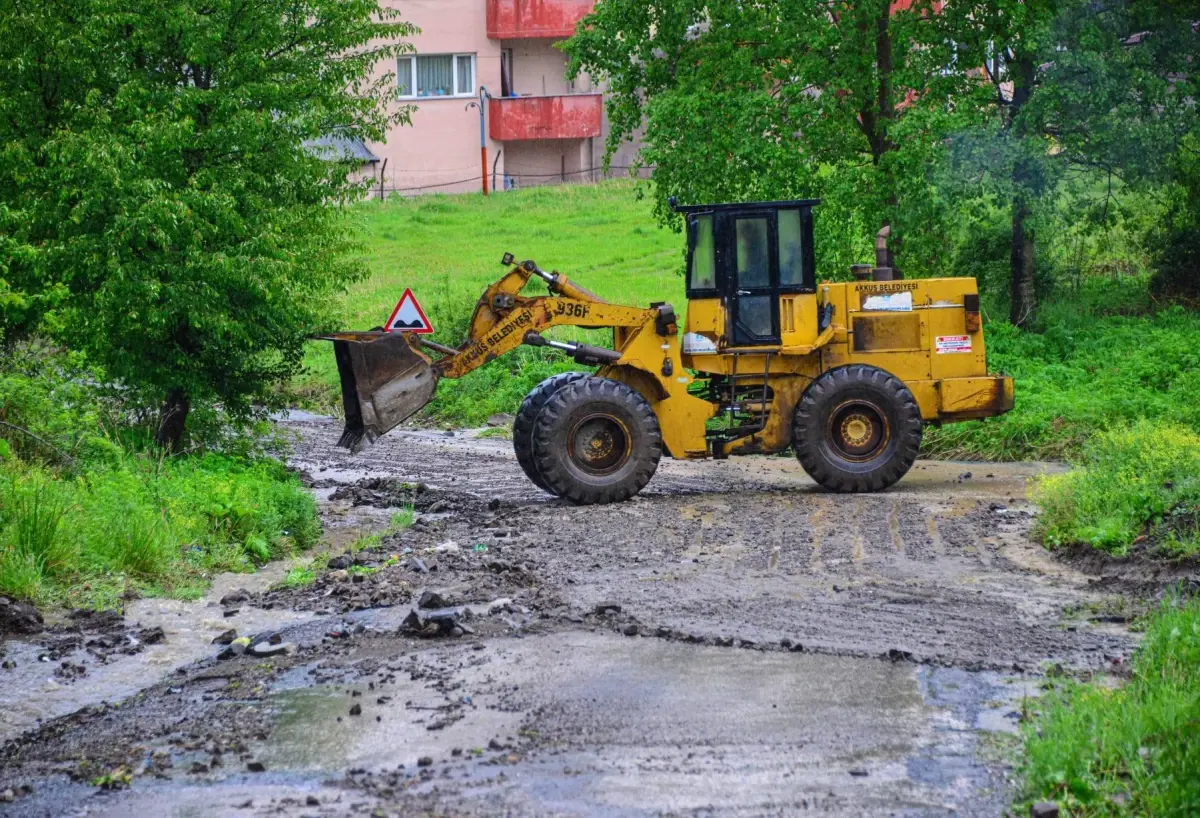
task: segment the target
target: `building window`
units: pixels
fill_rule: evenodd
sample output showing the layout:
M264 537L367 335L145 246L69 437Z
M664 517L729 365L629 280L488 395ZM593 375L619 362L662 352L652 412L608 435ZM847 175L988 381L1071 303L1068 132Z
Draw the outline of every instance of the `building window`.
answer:
M398 95L403 98L474 96L476 92L475 77L475 54L448 54L444 55L411 55L398 58L397 85Z

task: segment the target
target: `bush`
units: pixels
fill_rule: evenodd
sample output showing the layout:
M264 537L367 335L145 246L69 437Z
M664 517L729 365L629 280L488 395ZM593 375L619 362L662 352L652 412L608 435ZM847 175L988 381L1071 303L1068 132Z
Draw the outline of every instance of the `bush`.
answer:
M1130 427L1103 433L1087 445L1081 465L1066 474L1043 478L1035 487L1034 498L1042 508L1035 531L1050 546L1085 543L1113 554L1124 554L1132 544L1143 539L1156 549L1177 555L1200 552L1200 536L1196 523L1200 505L1200 435L1182 426L1142 421Z
M1146 637L1134 660L1132 680L1117 690L1103 685L1068 683L1039 705L1044 714L1025 730L1025 795L1029 800L1055 799L1073 816L1187 816L1200 814L1200 743L1197 739L1197 726L1200 722L1200 600L1194 599L1182 606L1168 601L1149 624Z
M1151 292L1158 298L1173 299L1194 304L1200 303L1200 226L1191 226L1169 234L1158 260L1155 272L1150 281Z

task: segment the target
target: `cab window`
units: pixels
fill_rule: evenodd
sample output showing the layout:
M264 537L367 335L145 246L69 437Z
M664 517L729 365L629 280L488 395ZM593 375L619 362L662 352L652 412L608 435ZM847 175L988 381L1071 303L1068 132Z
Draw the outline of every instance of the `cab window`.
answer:
M717 287L716 276L715 249L713 217L710 213L693 217L688 228L692 234L691 251L689 255L688 286L689 291L713 290Z
M778 211L777 218L778 249L779 257L779 281L781 288L804 286L804 253L800 211L795 209Z

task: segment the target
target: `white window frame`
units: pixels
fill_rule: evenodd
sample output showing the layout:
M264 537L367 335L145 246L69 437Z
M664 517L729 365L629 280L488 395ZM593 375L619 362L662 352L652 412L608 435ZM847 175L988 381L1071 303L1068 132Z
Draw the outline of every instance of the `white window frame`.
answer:
M405 60L409 60L409 82L408 87L414 92L410 94L398 94L398 99L409 100L423 100L474 98L478 93L478 87L477 56L475 52L459 52L457 53L411 53L400 56L397 61L397 70L398 90L401 68L399 64ZM421 96L416 93L417 85L417 61L423 57L447 57L451 57L452 65L453 87L457 90L459 86L458 66L460 57L469 57L471 62L472 80L472 89L466 93L456 93L448 95L429 95Z

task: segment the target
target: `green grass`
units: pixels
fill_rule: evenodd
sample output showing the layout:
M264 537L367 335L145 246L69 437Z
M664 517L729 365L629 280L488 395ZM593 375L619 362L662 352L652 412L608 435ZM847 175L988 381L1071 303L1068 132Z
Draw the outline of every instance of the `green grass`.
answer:
M1043 510L1037 519L1036 531L1046 544L1056 546L1084 543L1116 555L1124 555L1135 542L1144 542L1148 551L1174 557L1200 553L1200 435L1194 429L1142 420L1128 428L1102 432L1087 444L1081 463L1069 473L1042 478L1035 486L1033 496Z
M1200 814L1200 598L1183 604L1168 600L1148 624L1145 640L1134 658L1132 679L1122 687L1066 682L1038 703L1042 714L1025 730L1024 798L1029 801L1057 800L1064 814L1084 818L1147 816L1184 818Z
M340 326L366 330L382 325L406 287L411 287L435 327L434 341L456 346L465 339L466 323L482 291L505 271L498 261L506 251L521 259L533 258L544 270L557 269L605 298L631 305L664 300L683 305L683 236L656 226L649 201L636 199L634 182L615 181L594 185L533 188L484 198L480 195L438 195L363 203L357 211L374 275L353 288L335 310ZM457 381L442 381L436 399L421 416L427 421L454 426L481 426L492 413L513 413L526 393L543 378L578 367L560 353L525 347ZM336 411L340 404L337 376L330 344L313 344L306 359L306 372L293 384L302 401L317 408ZM561 327L550 334L560 338L593 338L604 344L608 334ZM528 294L544 293L544 286L534 280L527 289Z
M984 327L990 368L1014 376L1015 409L1006 415L981 421L947 425L927 432L924 456L983 460L1070 459L1080 456L1087 439L1107 429L1121 428L1144 418L1200 428L1200 315L1177 306L1155 309L1146 302L1146 278L1132 277L1118 282L1096 279L1086 281L1079 292L1062 293L1044 307L1041 330L1026 332L996 320Z
M96 384L100 379L66 358L46 351L27 349L0 359L0 472L0 594L52 605L116 607L127 593L197 597L214 571L248 571L268 560L312 545L321 535L314 497L275 459L247 453L259 445L253 438L225 427L220 438L225 454L209 448L189 455L166 457L149 445L149 431L128 421L135 414Z
M197 588L215 571L252 571L257 564L312 545L321 534L314 501L294 477L272 460L252 462L210 454L197 457L163 460L131 455L118 467L104 467L68 476L10 459L0 464L0 594L47 604L114 606L121 595L132 589L144 594L194 596Z

